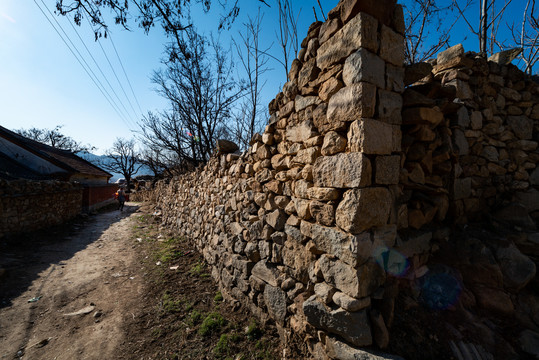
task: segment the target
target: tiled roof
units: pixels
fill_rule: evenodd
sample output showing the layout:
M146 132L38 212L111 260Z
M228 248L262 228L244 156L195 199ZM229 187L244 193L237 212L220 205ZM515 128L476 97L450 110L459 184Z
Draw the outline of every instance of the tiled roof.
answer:
M33 180L48 180L52 178L46 175L40 174L18 162L14 160L2 153L0 153L0 178L8 180L20 179L21 178Z
M69 151L55 148L38 142L22 136L0 126L0 136L5 138L43 158L71 173L79 173L85 175L89 175L109 178L113 175L109 173L81 158Z

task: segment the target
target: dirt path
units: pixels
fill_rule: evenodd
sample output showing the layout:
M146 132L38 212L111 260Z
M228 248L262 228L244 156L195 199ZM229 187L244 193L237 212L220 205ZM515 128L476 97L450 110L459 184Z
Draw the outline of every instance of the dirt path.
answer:
M0 265L6 266L8 273L0 281L0 359L113 359L115 350L125 341L121 325L136 316L137 297L143 290L143 279L136 258L135 246L132 232L137 216L135 204L128 204L124 213L115 211L97 214L80 225L70 225L70 232L59 234L57 239L53 234L42 234L47 241L36 240L38 245L10 248L0 255ZM38 301L29 302L30 298Z

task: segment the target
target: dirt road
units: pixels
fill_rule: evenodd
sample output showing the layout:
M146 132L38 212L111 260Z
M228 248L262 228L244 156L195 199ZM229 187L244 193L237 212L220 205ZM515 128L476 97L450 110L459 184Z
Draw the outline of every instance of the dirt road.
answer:
M43 234L44 240L37 239L33 244L9 248L0 255L0 265L6 267L9 273L0 280L0 359L115 359L114 353L125 340L122 326L127 320L137 317L137 295L143 291L143 281L140 267L136 262L135 241L132 232L137 216L135 204L128 204L123 212L115 211L102 213L91 217L79 225L71 225L69 230L59 234Z

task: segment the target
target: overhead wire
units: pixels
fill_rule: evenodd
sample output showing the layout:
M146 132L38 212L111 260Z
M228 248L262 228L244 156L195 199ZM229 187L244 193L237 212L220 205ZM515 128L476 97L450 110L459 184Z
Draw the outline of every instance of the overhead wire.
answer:
M122 91L135 115L136 115L136 111L133 106L120 80L108 56L101 43L98 38L98 43L110 67ZM91 25L93 30L93 27L90 22L90 27Z
M107 77L102 70L100 66L89 49L76 28L72 23L70 20L69 23L75 32L81 42L90 56L96 66L108 85L110 89L118 101L122 106L124 110L128 115L130 113L129 112L125 106L122 100L121 100L113 86L110 83ZM129 119L134 123L133 118L132 120L131 115L129 115ZM136 112L135 115L136 117Z
M116 112L121 119L128 127L130 126L126 117L121 112L119 108L115 103L108 92L99 80L91 68L87 63L84 58L80 53L69 37L55 18L50 14L71 44L72 44L73 48L72 48L51 20L47 14L38 3L36 0L34 2L41 12L46 19L69 50L90 78L94 84ZM43 2L44 7L50 12L50 11ZM75 51L76 51L79 55L78 57Z
M137 96L136 96L131 83L123 65L123 62L122 62L118 52L112 38L110 34L109 33L109 38L116 54L119 62L122 68L124 74L128 83L134 98L141 113L142 115L143 111L138 100Z

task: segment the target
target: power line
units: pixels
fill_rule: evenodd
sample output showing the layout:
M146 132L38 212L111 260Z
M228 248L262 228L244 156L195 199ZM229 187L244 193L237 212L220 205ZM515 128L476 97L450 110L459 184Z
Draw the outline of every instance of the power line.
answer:
M119 110L119 108L111 100L110 95L96 77L90 74L94 72L89 67L86 62L80 53L73 44L76 50L81 58L81 59L77 56L75 52L68 43L53 23L45 12L37 2L38 1L34 0L34 2L46 19L69 50L96 86L100 91L105 98L116 112L125 124L129 127L129 125L124 116ZM59 23L58 25L64 34L65 34ZM65 35L71 43L72 43L67 34ZM86 67L82 62L83 60L86 64ZM45 9L46 7L44 3Z
M110 100L113 100L109 93L87 62L78 49L76 45L72 42L70 37L65 31L61 25L56 19L46 5L43 0L41 0L42 4L47 10L50 15L56 23L67 39L71 44L80 57L99 84L105 93L106 93ZM130 120L130 116L127 110L124 105L120 99L120 103L125 111L125 117L124 123L129 127L134 126L128 122L134 120ZM119 109L115 101L112 101L116 106ZM47 18L50 22L48 16Z
M123 86L123 85L119 79L113 66L109 58L100 41L99 40L97 41L109 65L122 91L135 115L136 117L136 111L133 106ZM91 27L94 28L93 27L90 22Z
M119 97L115 90L110 83L107 77L104 73L94 57L91 52L86 45L86 44L80 35L78 31L71 21L69 21L69 23L75 32L81 42L90 56L96 66L108 85L112 92L115 96L118 101L122 106L124 110L129 116L129 119L130 117L128 111L123 102ZM133 123L133 119L130 119L132 121ZM130 125L133 126L133 124Z
M109 38L111 42L118 59L119 62L122 68L124 74L128 83L134 98L136 102L141 113L142 115L143 111L137 98L136 96L128 76L126 72L120 57L112 39L111 35L109 33Z

